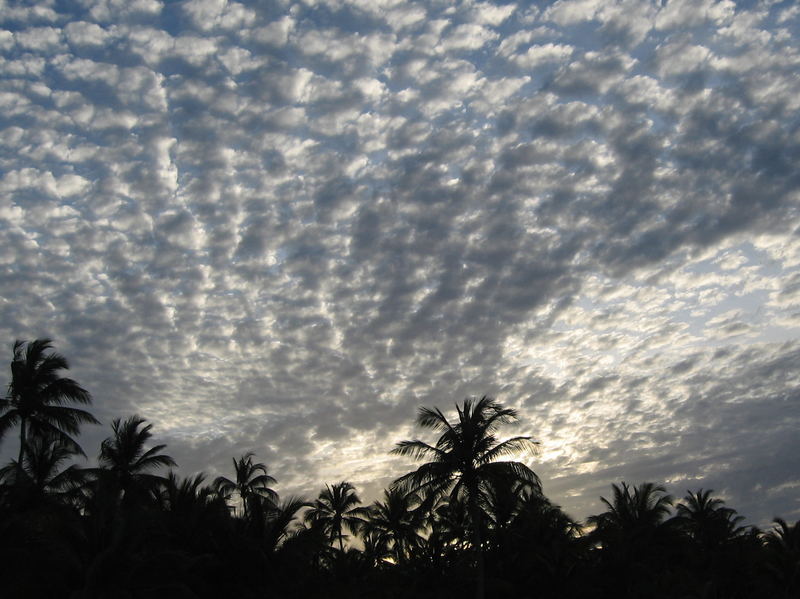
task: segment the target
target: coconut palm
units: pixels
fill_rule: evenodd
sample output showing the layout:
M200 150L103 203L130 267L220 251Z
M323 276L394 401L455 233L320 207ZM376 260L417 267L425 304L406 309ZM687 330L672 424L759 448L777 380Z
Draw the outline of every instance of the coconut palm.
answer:
M392 557L396 562L401 564L407 560L410 552L419 545L422 539L420 535L425 526L423 511L418 509L420 501L417 495L413 493L405 493L396 487L384 491L384 501L375 501L369 508L369 516L363 526L363 533L375 541L375 547L381 545L377 540L382 539L387 548L391 550Z
M540 482L536 474L525 464L517 461L497 461L501 458L524 452L533 453L537 448L537 443L528 436L517 436L500 442L495 435L499 426L517 421L516 410L504 407L492 398L484 396L479 400L466 399L462 407L456 406L457 420L451 423L439 409L420 408L417 419L417 425L442 433L434 446L420 440L401 441L391 453L430 460L396 481L393 485L404 490L442 495L448 493L453 501L461 499L465 501L472 524L472 545L477 561L478 577L475 596L484 597L484 571L482 545L482 507L493 480L513 478L540 489Z
M680 552L675 520L667 520L673 500L664 487L650 482L646 482L632 488L623 481L620 485L612 484L613 495L612 499L600 498L607 508L605 512L588 518L587 523L594 528L589 537L592 542L601 546L600 560L612 586L606 589L605 593L620 592L625 596L635 596L635 591L646 584L653 585L657 584L656 574ZM653 588L649 588L653 596L659 593Z
M176 463L170 456L160 453L167 445L161 444L145 449L152 436L151 430L152 424L144 425L146 421L137 414L124 420L117 418L112 423L113 435L102 442L99 458L100 468L97 472L102 476L110 476L117 491L121 493L125 503L130 504L141 498L144 494L165 481L164 478L151 472L164 467L175 467Z
M800 520L791 525L781 518L774 518L774 529L764 535L767 552L767 561L766 566L776 586L782 597L797 597L800 590Z
M263 536L264 540L264 545L268 552L274 553L283 541L291 537L294 532L293 525L296 521L297 514L302 509L310 506L311 504L303 498L295 496L291 496L287 499L283 500L272 509L268 515L265 523Z
M190 477L180 478L174 471L170 471L162 483L151 490L156 503L160 509L160 523L169 533L175 543L192 552L202 553L214 546L216 534L228 532L230 517L227 507L218 497L214 490L205 484L205 476L202 472Z
M68 504L74 503L80 499L83 486L87 477L87 471L79 468L74 464L62 469L63 463L75 456L74 447L64 443L62 439L48 436L36 436L26 442L22 465L15 461L0 470L0 480L9 481L14 488L24 492L25 502L29 504L50 498Z
M352 484L344 481L333 485L326 485L304 516L305 520L313 526L321 526L327 535L332 545L338 538L339 550L344 553L345 527L352 532L356 532L362 527L369 512L368 508L357 507L361 502Z
M205 474L201 472L193 476L180 479L174 471L170 470L160 486L153 490L153 496L162 511L167 512L190 512L198 506L204 507L213 501L215 495L210 488L203 486L205 479Z
M737 525L745 518L737 515L735 510L724 506L724 500L712 496L713 491L700 489L696 492L688 491L682 502L676 506L677 521L680 525L705 551L710 552L723 543L738 535L743 533L745 529Z
M18 340L14 342L11 369L11 380L6 398L0 400L0 440L7 430L16 425L20 426L20 442L17 464L22 467L25 449L29 437L47 435L61 439L61 444L84 456L83 450L73 437L78 434L81 423L99 424L88 411L68 406L71 402L83 404L91 404L91 395L75 381L61 376L60 371L69 369L68 361L61 355L52 351L52 343L50 339L43 338L28 342Z
M646 482L632 489L623 481L620 486L612 483L613 497L610 501L601 496L601 501L609 508L604 512L588 519L589 524L594 525L598 531L609 531L632 532L653 529L663 522L669 513L673 500L664 487L650 482Z
M267 503L267 507L274 507L278 500L278 494L269 486L276 483L276 479L268 474L266 466L262 463L253 463L254 453L250 452L238 458L240 460L233 459L235 475L235 481L222 476L218 477L213 483L214 487L227 502L235 492L242 502L244 518L248 518L256 503Z

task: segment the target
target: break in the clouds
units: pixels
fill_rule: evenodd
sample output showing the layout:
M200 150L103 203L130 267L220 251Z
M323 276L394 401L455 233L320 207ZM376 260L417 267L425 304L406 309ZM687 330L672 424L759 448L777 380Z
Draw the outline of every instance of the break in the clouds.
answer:
M284 2L82 0L70 2L0 2L0 340L27 339L49 336L73 364L72 374L94 394L96 415L107 425L85 430L82 444L93 454L112 417L136 412L150 420L184 471L227 472L231 457L251 450L270 465L280 491L313 494L325 483L348 478L369 498L411 464L387 455L395 442L418 434L411 427L417 405L449 407L467 395L490 394L521 411L523 431L541 441L542 454L532 462L549 496L579 518L600 509L598 498L617 480L664 482L678 496L702 486L716 490L753 522L799 518L800 333L800 9L791 1L562 1L551 3L337 0Z

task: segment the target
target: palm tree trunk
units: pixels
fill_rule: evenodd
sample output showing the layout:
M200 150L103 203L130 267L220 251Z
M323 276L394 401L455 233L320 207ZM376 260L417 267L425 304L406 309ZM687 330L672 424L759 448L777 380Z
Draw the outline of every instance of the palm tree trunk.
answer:
M20 436L20 441L18 461L18 467L21 471L22 469L24 452L27 441L27 434L26 419L21 417Z
M475 552L477 573L477 578L475 590L475 595L476 599L485 599L485 566L482 542L480 515L480 510L477 501L477 489L470 492L468 499L470 516L473 524L472 538L473 548Z

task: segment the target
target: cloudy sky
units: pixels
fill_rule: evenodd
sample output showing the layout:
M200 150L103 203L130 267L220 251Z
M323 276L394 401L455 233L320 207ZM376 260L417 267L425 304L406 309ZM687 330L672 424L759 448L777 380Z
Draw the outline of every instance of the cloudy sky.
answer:
M92 456L114 417L137 413L149 419L185 473L230 474L230 458L252 450L278 480L278 492L314 495L324 483L351 480L369 501L413 463L387 454L398 440L428 435L412 426L418 405L451 407L466 396L489 394L520 411L521 422L506 434L529 434L541 442L541 455L529 460L550 497L579 519L599 511L612 482L660 481L679 497L700 486L717 490L753 523L800 518L800 11L795 1L589 0L530 3L371 0L233 1L100 0L0 2L0 336L9 362L14 338L51 337L73 365L70 374L91 391L101 427L87 427L80 440ZM13 435L2 444L5 454L15 451Z

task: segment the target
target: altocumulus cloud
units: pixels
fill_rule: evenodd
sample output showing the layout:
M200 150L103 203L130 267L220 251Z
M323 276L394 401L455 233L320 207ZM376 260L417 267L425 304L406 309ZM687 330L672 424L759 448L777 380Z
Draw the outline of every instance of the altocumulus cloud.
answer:
M231 457L253 449L279 480L278 491L314 494L324 482L351 479L369 499L410 464L386 454L396 441L416 435L411 425L416 405L448 406L468 395L490 394L521 410L520 431L542 441L542 455L533 462L552 498L580 518L599 509L598 497L616 480L665 482L676 495L701 486L716 489L753 522L800 517L797 429L800 424L800 202L799 8L789 1L652 1L519 3L334 0L283 2L85 0L74 2L0 2L0 339L51 337L74 365L72 375L92 391L100 420L137 412L150 420L184 471L226 472ZM84 432L83 444L92 454L108 428Z

